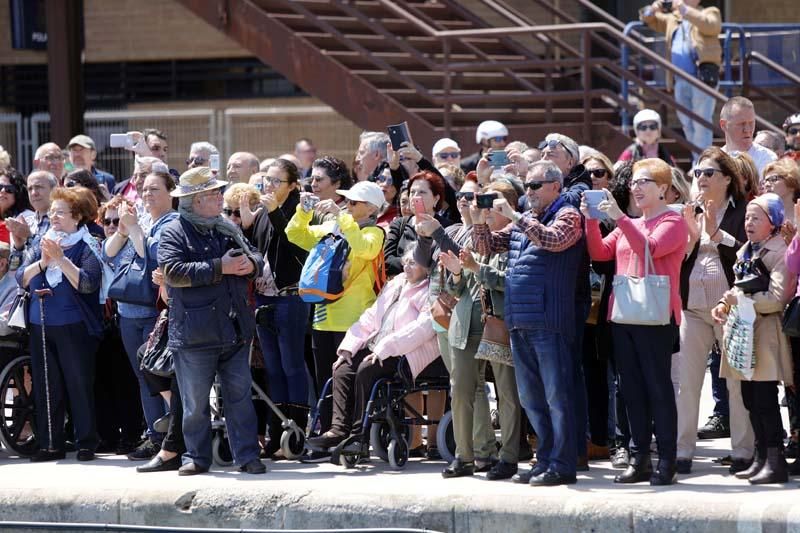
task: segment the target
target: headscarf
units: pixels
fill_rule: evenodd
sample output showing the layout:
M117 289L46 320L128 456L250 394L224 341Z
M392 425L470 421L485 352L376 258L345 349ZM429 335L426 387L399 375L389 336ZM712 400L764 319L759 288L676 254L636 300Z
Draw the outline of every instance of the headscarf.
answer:
M106 264L102 257L102 249L100 243L89 232L86 225L83 225L75 232L71 234L54 230L51 226L41 238L57 241L62 248L68 248L82 241L86 243L90 250L100 262L102 268L101 272L102 276L99 298L99 303L105 304L107 297L109 287L114 277L114 273L110 266ZM50 287L54 288L62 282L63 278L63 272L60 266L54 263L50 263L45 273L45 277Z
M213 217L203 217L194 213L192 205L193 195L181 197L179 201L179 215L191 223L201 234L208 234L215 230L222 234L231 238L235 241L238 247L255 263L250 247L246 242L242 233L239 227L229 222L220 215Z
M757 205L767 214L771 224L775 228L780 229L784 221L785 215L783 200L776 193L765 193L751 200L750 203Z

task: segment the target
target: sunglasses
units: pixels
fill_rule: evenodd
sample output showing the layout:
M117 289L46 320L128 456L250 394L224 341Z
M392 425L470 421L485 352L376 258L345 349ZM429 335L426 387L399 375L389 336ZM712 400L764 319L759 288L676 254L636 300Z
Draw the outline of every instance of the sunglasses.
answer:
M533 191L539 190L544 184L549 183L553 183L557 181L555 180L546 180L542 181L535 181L527 182L525 183L525 187Z
M6 192L12 194L16 194L17 190L15 186L11 184L0 184L0 192Z
M557 150L558 146L562 146L567 153L569 153L565 145L559 141L554 139L549 141L545 140L539 143L538 148L539 150L543 150L546 148L552 150L550 151Z
M785 176L784 176L776 174L775 175L771 175L764 178L763 182L773 184L786 179Z
M508 137L506 136L495 136L488 139L498 143L501 142L506 142Z
M116 226L119 226L120 218L104 218L102 223L106 226L110 226L112 225Z
M349 199L348 200L348 205L353 206L360 204L365 203L364 201L360 201Z
M392 176L386 176L382 174L379 174L374 180L378 183L393 183L393 179Z
M607 170L602 168L597 168L599 169L593 169L588 171L592 177L599 178L597 179L603 178L608 174Z
M792 127L787 130L787 134L792 135L796 135L800 134L800 128Z
M699 179L703 175L708 178L710 178L716 173L720 170L713 168L698 168L694 169L694 176Z
M64 186L68 188L70 188L74 187L78 185L78 183L74 181L68 181L70 182L65 182Z
M648 130L655 131L659 130L659 126L658 124L654 122L649 122L651 123L641 123L636 127L637 131L646 131Z
M241 218L241 213L240 209L233 209L225 208L224 207L223 212L226 216L237 216L235 217Z
M473 192L457 192L456 194L456 198L460 200L461 199L465 199L466 201L470 201L470 202L474 200L475 193Z
M459 152L440 152L437 156L438 158L443 159L457 159L461 157L461 153Z
M193 164L193 163L199 166L201 166L208 161L206 159L202 157L195 157L193 158L189 158L185 161L187 166Z

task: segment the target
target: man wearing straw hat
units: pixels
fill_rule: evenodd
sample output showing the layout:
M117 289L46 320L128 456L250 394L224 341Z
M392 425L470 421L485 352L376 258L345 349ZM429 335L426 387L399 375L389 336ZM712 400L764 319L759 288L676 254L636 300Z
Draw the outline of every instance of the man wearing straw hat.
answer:
M260 276L264 259L246 240L239 229L221 217L225 181L218 180L208 167L195 167L182 174L177 188L169 194L179 199L179 217L165 226L159 245L158 262L164 274L170 300L168 344L174 353L175 371L184 408L183 431L187 451L183 456L179 475L193 475L207 472L212 461L209 391L218 373L221 385L227 431L234 460L242 472L262 474L267 470L259 458L256 417L251 397L251 377L248 358L249 348L255 329L254 313L248 304L248 281Z

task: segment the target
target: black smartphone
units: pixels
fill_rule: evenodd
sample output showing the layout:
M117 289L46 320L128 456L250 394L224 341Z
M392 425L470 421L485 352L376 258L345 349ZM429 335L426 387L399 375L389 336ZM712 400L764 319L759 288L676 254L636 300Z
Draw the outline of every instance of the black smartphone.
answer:
M240 248L235 249L231 250L230 255L232 257L236 257L240 256L244 254L244 251Z
M671 13L673 9L673 1L671 0L663 0L662 3L662 11L665 13Z
M407 122L403 122L399 124L387 126L388 132L393 150L398 151L404 142L408 142L410 146L413 145Z
M488 193L484 194L479 194L475 195L476 203L477 207L481 209L492 209L494 201L497 197L496 193Z
M469 203L470 202L474 200L475 194L474 192L457 192L456 195L457 199L465 198Z

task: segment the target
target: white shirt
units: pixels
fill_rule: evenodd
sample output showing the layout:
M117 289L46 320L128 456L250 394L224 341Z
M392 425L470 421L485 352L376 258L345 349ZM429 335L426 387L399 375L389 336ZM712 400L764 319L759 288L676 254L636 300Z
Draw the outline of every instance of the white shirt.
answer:
M763 170L766 165L778 159L776 154L769 149L754 143L752 143L750 148L747 152L753 160L758 170L759 176L763 176ZM738 153L738 151L728 149L726 144L721 149L732 156Z

